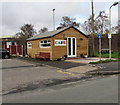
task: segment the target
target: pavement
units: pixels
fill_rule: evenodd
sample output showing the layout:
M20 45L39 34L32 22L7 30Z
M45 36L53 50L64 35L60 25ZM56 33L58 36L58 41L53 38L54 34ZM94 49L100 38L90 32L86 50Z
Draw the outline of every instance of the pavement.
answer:
M98 68L94 70L90 70L86 72L87 74L96 75L109 75L116 74L120 74L120 62L113 62L105 63L93 64L89 64L91 62L96 62L100 60L99 58L95 57L96 58L88 57L90 58L85 58L77 59L65 60L68 62L80 63L87 64L90 66L95 67L96 67ZM101 60L106 60L109 58L101 58ZM112 58L112 60L116 60L116 58Z
M74 59L70 59L69 61L69 59L65 61L78 63L89 64L91 62L96 62L100 60L107 60L109 58L101 58L101 59L97 57L87 57L89 58L84 58ZM110 58L113 60L115 60L115 58Z
M105 63L95 64L95 66L100 67L96 70L91 71L87 72L90 74L97 75L95 74L102 75L109 75L116 74L120 74L120 62L108 62L110 63Z
M6 59L2 60L2 94L5 95L7 94L20 92L24 91L31 90L39 88L43 89L46 87L50 86L64 83L69 82L78 81L84 79L88 79L93 77L94 76L90 74L98 73L98 69L100 72L100 70L104 72L104 70L112 72L114 69L114 73L117 69L118 71L118 65L117 61L115 64L115 62L104 64L99 64L95 65L84 63L78 63L84 61L84 59L82 59L76 60L80 62L67 61L43 61L38 59L24 58L17 58L15 59ZM86 61L88 62L87 59ZM91 75L88 75L89 74Z

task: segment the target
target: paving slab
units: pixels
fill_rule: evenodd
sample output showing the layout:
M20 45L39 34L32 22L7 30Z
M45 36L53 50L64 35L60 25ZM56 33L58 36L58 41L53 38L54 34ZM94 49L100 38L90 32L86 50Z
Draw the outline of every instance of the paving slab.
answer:
M83 66L80 66L68 69L66 71L78 74L83 74L89 71L95 70L99 68L95 67L94 67L87 65Z
M100 60L100 58L96 57L89 57L87 58L82 58L76 59L64 60L67 62L82 63L85 64L89 64L91 62L96 62ZM106 60L110 58L108 58L101 58L101 60ZM115 58L111 58L114 60L115 60Z

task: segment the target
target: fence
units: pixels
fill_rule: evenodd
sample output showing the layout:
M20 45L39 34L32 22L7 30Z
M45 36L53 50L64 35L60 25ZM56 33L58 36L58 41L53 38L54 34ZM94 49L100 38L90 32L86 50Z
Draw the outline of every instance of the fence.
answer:
M3 48L7 49L10 53L10 55L23 56L27 55L26 54L26 46L24 45L8 45L10 46L4 45Z
M120 44L120 34L113 34L112 37L112 44L111 42L112 46L112 51L115 52L119 52L120 50L120 46L119 48ZM109 49L109 40L107 35L103 35L101 41L102 39L102 44L101 42L102 46L102 49ZM100 51L99 50L99 40L97 36L95 36L94 39L94 47L96 52ZM91 53L92 49L92 38L93 37L89 36L89 50Z

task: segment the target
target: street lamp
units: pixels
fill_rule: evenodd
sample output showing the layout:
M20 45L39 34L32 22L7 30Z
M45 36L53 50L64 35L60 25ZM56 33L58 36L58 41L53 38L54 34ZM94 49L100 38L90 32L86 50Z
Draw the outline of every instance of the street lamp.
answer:
M55 30L55 17L54 13L55 9L52 9L53 13L53 30Z
M110 6L109 11L109 23L110 21L109 30L109 36L108 34L109 42L109 59L111 59L111 9L112 7L117 5L119 3L117 2L116 2Z

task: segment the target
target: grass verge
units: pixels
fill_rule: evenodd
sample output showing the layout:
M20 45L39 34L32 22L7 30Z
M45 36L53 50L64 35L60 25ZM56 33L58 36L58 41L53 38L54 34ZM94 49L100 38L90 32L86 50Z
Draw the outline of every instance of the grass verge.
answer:
M111 55L112 58L120 58L120 53L118 52L112 52ZM109 53L105 53L107 54L101 54L101 57L106 58L110 57L109 56ZM94 56L99 57L99 53L97 51L96 53L95 51Z
M120 59L114 60L108 59L106 60L102 60L95 62L90 62L90 64L97 64L102 63L115 62L120 62Z

